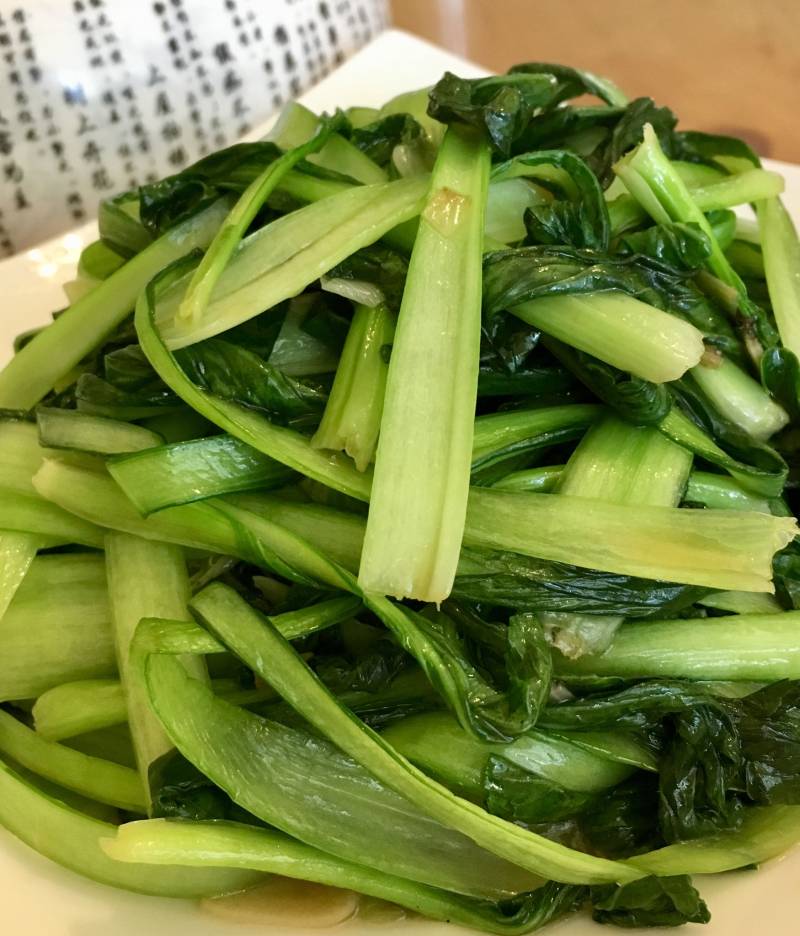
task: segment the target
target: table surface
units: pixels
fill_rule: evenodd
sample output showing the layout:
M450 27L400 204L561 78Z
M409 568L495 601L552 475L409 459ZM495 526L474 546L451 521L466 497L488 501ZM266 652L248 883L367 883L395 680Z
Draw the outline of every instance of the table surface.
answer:
M796 41L800 32L800 2L796 0L621 0L571 0L552 3L538 0L391 0L394 24L498 72L519 61L554 61L581 67L612 77L630 96L647 95L673 108L686 128L736 135L746 139L764 156L800 163L800 123L794 119L800 64Z

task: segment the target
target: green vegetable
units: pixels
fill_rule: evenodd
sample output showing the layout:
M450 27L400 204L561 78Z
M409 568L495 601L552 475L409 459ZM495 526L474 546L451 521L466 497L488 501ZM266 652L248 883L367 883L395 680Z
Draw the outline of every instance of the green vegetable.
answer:
M0 619L1 621L28 571L39 549L46 541L32 534L22 532L2 531L0 535Z
M203 258L194 273L177 313L177 317L195 325L201 317L219 279L257 214L283 176L301 160L316 153L329 141L337 122L335 118L331 121L324 120L309 141L289 144L292 148L269 165L248 187L233 207L210 243Z
M610 648L600 656L558 661L558 671L566 673L623 676L627 678L670 677L705 679L764 680L797 679L800 671L800 646L797 639L798 612L791 611L777 614L762 614L680 621L628 622L618 631Z
M205 897L233 893L276 873L389 901L430 918L516 936L581 908L600 923L637 928L708 921L708 911L689 876L743 868L781 854L800 838L800 545L795 514L800 448L799 250L795 229L779 198L784 184L741 139L680 129L677 115L645 96L629 100L609 81L567 66L532 61L491 77L444 76L433 87L327 116L290 103L268 139L214 151L180 172L103 200L99 239L85 249L53 324L18 335L0 388L0 823L51 858L98 880L155 895ZM118 826L120 810L149 818Z
M760 514L720 511L688 511L665 507L628 507L590 498L564 498L549 494L521 494L475 488L471 494L465 544L475 547L513 551L533 556L628 575L637 575L716 588L743 588L754 591L771 591L771 556L794 537L794 521Z
M669 506L677 505L686 486L692 462L691 454L685 449L671 442L655 430L643 427L638 429L610 415L594 425L582 439L560 476L557 489L561 495L599 498L617 504L645 504Z
M37 411L37 423L41 445L55 449L76 450L105 455L139 451L157 446L164 441L155 433L143 427L124 423L98 416L93 416L70 410L39 407Z
M106 561L112 622L119 673L126 699L127 715L142 786L146 793L147 811L152 813L153 793L153 765L171 750L171 745L150 709L143 680L142 661L137 659L132 647L133 636L140 620L144 617L160 616L180 620L187 616L186 603L189 597L189 584L182 553L178 547L157 543L123 533L109 533L106 538ZM181 661L196 679L208 678L202 660L191 657Z
M493 168L491 176L492 187L512 179L530 178L564 186L575 200L534 202L525 209L525 226L529 235L541 243L569 243L576 247L607 249L609 240L608 210L598 181L587 165L576 155L567 151L546 151L518 156Z
M675 612L686 608L705 593L707 589L650 580L636 576L607 573L584 569L574 565L529 557L517 553L466 548L462 552L452 595L468 600L517 609L556 612L585 612L591 614L617 613L635 616Z
M131 257L145 249L153 240L151 234L141 222L139 212L140 206L139 199L135 192L128 192L114 198L104 200L100 203L98 226L101 240L97 244L108 249L112 249L124 258ZM92 256L85 258L88 247L81 255L81 264L94 272L96 262ZM97 279L105 279L103 275Z
M387 365L383 351L392 345L394 334L394 318L385 306L369 307L359 304L355 310L325 411L312 441L314 448L344 451L353 459L359 471L365 471L374 458L381 423L387 375Z
M368 184L385 181L387 176L369 156L363 154L362 149L341 135L339 130L345 129L341 119L319 118L301 104L292 101L284 110L269 136L282 150L300 151L293 162L306 157L309 163L349 176L363 184Z
M496 904L465 898L331 856L273 831L226 823L165 823L162 819L126 824L120 828L115 839L103 842L104 851L120 862L139 861L159 866L175 862L191 867L201 867L210 860L217 867L249 868L348 889L395 903L433 919L457 923L500 934L519 934L529 932L576 908L582 900L582 888L548 883L528 894Z
M76 554L41 556L34 560L2 619L0 634L3 664L0 670L0 700L33 698L64 681L113 676L116 666L102 558L96 555Z
M108 471L141 513L147 515L160 509L237 491L279 487L293 479L292 471L234 437L223 434L149 449L145 452L111 459L108 464Z
M546 873L557 880L564 877L566 883L611 880L633 880L637 874L616 863L587 856L490 816L482 810L453 795L410 765L387 744L356 721L315 678L296 654L262 618L246 606L234 593L219 586L210 587L192 600L192 608L244 657L306 718L341 749L352 756L375 776L434 818L469 835L476 843L534 873Z
M578 438L597 419L602 415L602 409L593 405L574 405L512 410L503 411L479 417L475 421L473 438L472 465L473 476L521 455L528 457L541 450Z
M346 457L315 452L303 436L287 428L276 426L259 413L236 402L221 399L194 385L184 373L157 330L153 321L156 299L155 290L152 283L137 303L135 321L142 347L148 359L165 383L192 407L222 428L264 454L319 480L360 499L366 499L369 487L367 479L353 468Z
M606 886L593 888L592 894L593 918L596 922L625 927L652 926L676 926L687 922L706 923L710 921L710 914L706 905L692 885L689 878L685 875L676 877L646 878L621 887Z
M506 475L497 481L490 485L496 489L520 492L524 491L544 493L549 493L557 488L564 466L546 466L514 472Z
M125 723L128 718L127 704L119 679L91 679L64 683L48 690L38 697L32 709L36 733L51 741L59 741L95 730Z
M419 881L428 881L446 889L482 897L505 897L535 885L535 879L480 850L468 838L444 828L381 783L377 785L364 768L335 749L328 741L236 709L214 698L210 691L187 677L172 658L152 655L147 665L149 691L156 711L182 753L250 812L311 845L350 860ZM435 852L427 846L432 836L440 841ZM214 750L203 740L211 735Z
M189 898L208 897L237 892L259 881L262 875L251 871L204 868L191 869L173 866L153 868L143 864L127 865L108 858L100 844L116 834L116 826L89 817L37 789L0 761L0 823L23 842L58 863L96 881L140 893L162 896Z
M713 367L699 366L692 370L693 379L709 400L722 415L736 424L756 440L765 441L785 426L789 418L786 412L766 395L759 384L729 360L724 359Z
M687 450L669 441L656 430L648 427L635 427L611 415L595 424L583 438L571 456L559 480L558 491L562 496L600 499L622 505L675 507L680 503L692 462L692 456ZM542 618L548 631L548 640L569 658L587 653L599 653L608 647L624 618L620 615L596 616L542 611Z
M506 157L520 138L524 136L537 111L556 107L563 100L586 93L600 97L608 103L626 103L623 94L610 82L565 66L536 63L515 66L507 75L470 79L462 79L447 71L431 91L428 112L430 116L444 123L456 122L486 130L495 148Z
M765 270L771 305L783 346L795 355L800 357L800 296L798 284L798 271L800 267L800 245L791 219L779 199L775 197L766 199L758 203L757 208Z
M713 508L770 512L770 505L767 499L748 492L734 480L725 476L702 471L695 471L690 474L686 488L684 500L691 503L697 503Z
M435 712L409 717L388 727L381 735L402 755L460 795L485 804L492 814L513 818L501 805L502 786L498 782L497 760L516 767L525 777L521 777L520 786L524 797L526 782L535 789L536 780L542 780L574 792L593 793L614 785L630 774L630 768L587 751L565 740L533 730L508 744L489 744L472 739L448 714Z
M679 378L689 368L697 364L703 353L702 336L692 325L622 293L609 292L580 296L554 296L538 299L515 306L512 312L528 324L582 351L645 380L661 383Z
M79 300L44 330L38 333L0 372L0 407L28 409L39 402L62 377L123 321L132 308L141 290L164 266L209 243L227 211L226 202L219 201L170 230Z
M58 784L90 798L136 813L142 813L145 809L144 791L139 777L134 770L76 751L52 741L44 740L7 712L0 710L0 751L6 757Z
M666 436L703 459L725 470L745 489L761 496L776 497L782 492L788 470L785 462L778 452L753 440L736 427L719 418L692 390L691 386L684 385L678 389L675 385L671 389L686 407L692 418L674 406L660 422L659 428ZM725 444L725 449L715 441L714 436Z
M184 281L177 282L165 297L158 314L159 326L171 348L182 348L230 329L300 292L355 251L376 241L394 226L417 215L422 208L430 181L424 177L351 188L283 216L246 237L217 281L202 314L189 322L177 316L187 285ZM314 235L309 243L309 230Z
M449 129L439 151L411 260L389 367L367 528L359 575L364 591L438 601L446 597L452 586L463 529L466 506L479 356L481 245L489 159L487 144L458 129Z

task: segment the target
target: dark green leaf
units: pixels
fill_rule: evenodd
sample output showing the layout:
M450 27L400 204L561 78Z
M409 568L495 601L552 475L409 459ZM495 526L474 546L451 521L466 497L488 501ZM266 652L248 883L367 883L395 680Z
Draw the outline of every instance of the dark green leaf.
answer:
M736 425L721 415L700 390L689 374L669 384L670 391L683 413L708 434L725 453L737 463L737 474L752 475L754 485L764 485L769 487L768 496L779 496L785 482L788 470L786 463L778 452L770 446L756 441Z
M383 639L365 654L352 659L336 656L324 657L315 667L316 672L331 690L340 695L346 691L375 693L387 687L410 663L409 657L396 643Z
M653 128L663 149L670 155L674 150L673 141L677 118L669 108L656 106L653 100L647 96L631 100L613 129L606 156L607 166L602 174L598 172L602 181L609 182L614 178L610 168L626 153L642 142L644 126L650 124Z
M773 574L777 592L786 607L790 609L800 609L800 544L796 539L773 557Z
M766 350L762 356L760 365L762 382L772 395L790 414L793 420L800 418L800 363L793 352L783 347L775 347Z
M760 167L761 163L759 158L749 145L739 138L695 131L681 131L676 134L673 151L669 154L672 158L713 165L723 171L728 172L724 165L716 161L718 157L732 157L748 161L755 167Z
M544 926L548 923L580 908L587 898L588 888L581 885L562 884L554 881L547 881L541 888L514 898L499 905L503 915L503 922L517 932L531 932Z
M672 401L666 384L656 384L620 370L566 344L549 337L545 340L546 345L566 368L576 376L587 388L624 418L638 425L658 425L671 409Z
M119 390L129 392L140 392L163 384L158 377L137 343L113 350L103 357L103 366L105 379Z
M723 707L703 705L674 714L666 719L667 740L661 756L659 790L660 794L659 825L667 843L698 838L736 827L741 818L741 803L735 792L740 774L742 755L739 738L729 713Z
M509 156L514 142L523 134L537 109L551 106L568 96L568 89L551 74L505 75L474 79L463 79L447 71L430 92L428 115L445 124L456 122L487 132L497 152Z
M649 256L638 253L632 256L612 256L603 252L555 245L503 249L487 254L484 260L484 307L488 316L532 299L553 295L585 294L616 290L686 319L703 331L733 336L730 327L721 315L690 281L693 270L677 269Z
M796 681L783 681L765 687L743 699L734 717L741 742L744 761L744 777L746 793L754 802L769 804L800 804L800 687Z
M496 397L517 396L531 398L543 403L555 402L575 396L576 382L567 371L554 367L534 367L510 373L482 365L479 373L478 384L478 396L483 397Z
M567 790L550 781L537 776L511 763L500 756L491 755L484 771L485 808L491 813L512 821L535 823L555 821L571 817L583 811L597 798L595 794Z
M591 888L592 916L596 922L629 928L647 926L678 926L688 922L695 923L706 923L710 921L710 914L706 905L693 885L688 875L668 877L648 877L623 885L596 886Z
M290 302L286 301L270 309L265 313L250 319L225 331L224 340L232 344L239 345L267 361L271 354L284 323Z
M385 168L391 161L394 148L400 144L409 145L418 143L426 137L423 128L409 113L395 113L387 116L365 126L350 131L350 141L378 165Z
M552 661L542 625L533 614L513 615L508 623L491 623L482 619L473 611L463 606L447 607L447 613L435 611L431 606L422 614L403 607L408 624L402 632L395 634L403 647L417 659L431 682L464 728L482 740L509 741L533 726L548 695L552 669Z
M639 683L619 691L604 692L546 707L540 716L538 727L556 730L594 731L613 730L623 727L642 729L658 724L669 715L689 711L698 706L709 706L721 709L722 704L707 687L684 681L652 680Z
M581 107L563 106L535 116L516 145L517 150L564 147L581 155L595 174L602 188L607 188L614 177L613 164L623 155L642 141L644 124L652 124L666 153L672 156L676 149L674 130L676 118L668 108L656 106L650 98L638 98L621 107Z
M594 174L580 157L566 150L546 150L517 156L494 168L492 178L496 181L517 177L531 178L544 185L552 185L554 181L552 169L557 169L568 177L567 191L551 202L528 209L524 215L529 238L533 243L571 245L578 248L607 249L609 244L610 224L604 195Z
M222 399L231 400L265 411L270 417L283 422L313 422L321 415L328 395L317 386L287 376L245 348L222 339L212 338L175 352L180 365L194 383Z
M616 86L607 79L601 78L589 72L561 64L545 62L530 62L514 65L509 71L509 75L523 74L552 76L559 82L558 102L586 94L590 94L611 105L621 102L625 98Z
M209 820L227 820L262 826L262 822L239 806L225 793L174 749L151 765L149 782L153 795L153 816L174 819Z
M581 834L591 852L614 860L626 858L660 847L664 844L658 830L658 778L650 773L641 772L594 799L591 809L585 811L580 818Z
M697 223L670 223L652 226L642 231L625 235L621 238L620 245L626 253L644 255L676 270L695 271L702 267L711 253L711 245L709 239Z
M198 211L229 191L240 192L270 164L281 155L281 150L272 142L256 142L236 144L205 157L177 174L141 187L139 191L141 221L147 230L157 235Z
M707 212L706 217L712 229L712 232L720 247L723 251L727 250L733 242L736 236L737 220L735 212L729 209L721 209Z
M177 397L164 385L159 381L144 385L141 389L123 390L93 373L84 373L79 378L75 387L75 399L79 410L94 415L105 416L126 421L139 419L162 414L165 410L179 408L181 404Z
M330 293L323 292L314 295L313 302L301 325L302 330L315 338L331 350L339 354L342 349L348 333L350 322L345 313L351 310L350 303Z

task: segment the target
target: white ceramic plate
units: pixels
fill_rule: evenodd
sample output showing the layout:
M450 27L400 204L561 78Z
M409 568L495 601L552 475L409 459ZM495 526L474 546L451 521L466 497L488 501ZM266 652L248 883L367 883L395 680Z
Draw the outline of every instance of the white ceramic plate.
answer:
M242 936L257 929L253 926L220 921L193 903L134 895L90 882L51 863L0 829L0 931L6 936L217 936ZM482 74L484 70L404 33L395 31L384 34L301 99L317 111L353 104L378 105L397 93L433 82L447 69L466 76ZM739 872L696 881L713 912L713 922L702 931L705 936L751 936L758 931L775 936L794 936L798 931L797 881L800 874L800 851L769 864L757 872ZM0 282L5 300L0 327L0 361L9 355L14 334L48 321L50 310L65 305L61 284L72 277L81 247L95 236L93 224L48 242L39 248L0 263ZM374 923L357 919L345 925L348 936L452 936L464 930L416 919L399 922ZM546 929L562 936L599 936L603 931L585 917L575 917ZM786 201L794 216L800 218L800 167L775 163L787 180ZM310 930L282 927L271 932L297 936ZM643 936L650 930L635 930Z

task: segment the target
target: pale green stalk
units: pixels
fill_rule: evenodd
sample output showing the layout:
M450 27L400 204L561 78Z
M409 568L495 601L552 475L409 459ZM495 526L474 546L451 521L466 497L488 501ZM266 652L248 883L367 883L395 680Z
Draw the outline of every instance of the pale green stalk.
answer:
M784 346L800 358L800 243L792 220L778 197L759 202L756 206L766 279L775 320Z
M411 259L390 362L360 578L365 591L437 601L443 600L451 590L461 542L468 493L480 341L483 219L490 163L488 144L452 127L442 143Z
M322 419L311 443L314 448L343 451L352 457L359 471L365 471L373 460L381 424L388 367L384 354L386 348L392 344L395 327L394 316L384 305L372 308L360 304L355 310Z
M603 292L585 296L566 295L543 297L515 306L511 311L519 318L543 332L620 369L646 380L661 383L677 379L699 362L704 352L702 333L689 323L621 292Z
M172 749L172 744L151 709L143 679L141 663L132 653L131 644L139 621L144 617L165 617L182 621L189 617L186 605L190 594L189 583L182 552L179 547L117 532L109 532L106 537L106 557L112 620L119 671L125 694L130 728L139 772L147 794L148 812L152 807L151 766ZM195 678L207 679L207 673L201 657L187 656L181 660Z

